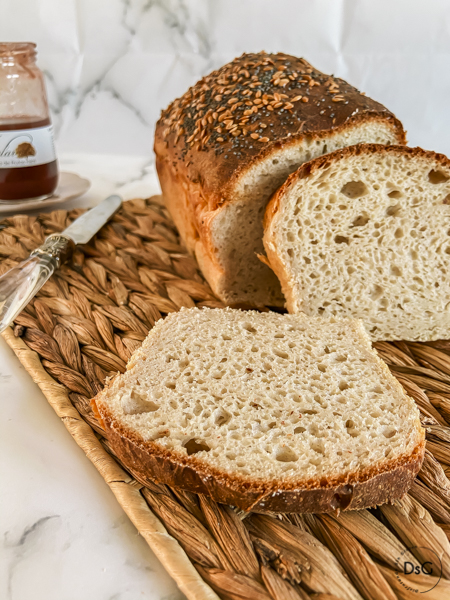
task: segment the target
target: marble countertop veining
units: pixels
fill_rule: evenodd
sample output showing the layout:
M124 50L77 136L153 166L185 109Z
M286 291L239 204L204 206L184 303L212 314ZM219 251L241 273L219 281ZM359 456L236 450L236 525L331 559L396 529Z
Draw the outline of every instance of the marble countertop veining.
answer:
M180 600L184 597L130 521L97 471L74 441L43 395L4 341L0 341L0 600ZM147 158L128 158L115 156L63 155L60 159L62 169L76 172L92 181L91 190L83 197L64 206L92 206L111 192L121 193L125 199L159 193L159 188L152 161Z

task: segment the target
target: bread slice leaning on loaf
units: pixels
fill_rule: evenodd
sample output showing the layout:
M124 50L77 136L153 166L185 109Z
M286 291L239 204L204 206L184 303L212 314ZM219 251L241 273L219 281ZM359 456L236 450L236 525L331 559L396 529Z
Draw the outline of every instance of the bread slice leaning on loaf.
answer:
M210 495L214 500L247 510L291 512L325 512L337 509L359 509L392 501L406 493L421 465L424 451L424 433L420 423L418 409L371 347L370 341L360 321L315 318L229 309L184 309L157 322L140 348L131 357L125 373L116 377L94 400L97 414L101 417L111 444L120 459L144 481L157 481L192 492Z
M264 210L271 195L300 164L327 152L361 142L392 144L405 144L405 135L401 123L385 107L364 95L344 81L319 72L303 59L283 54L261 54L245 54L205 77L163 111L156 127L155 140L156 167L167 207L189 251L195 255L203 273L217 296L230 305L283 306L285 301L278 280L270 268L259 260L257 255L263 253L263 222Z
M411 340L424 341L450 338L450 161L445 156L417 148L374 145L361 145L340 150L305 164L276 192L266 211L264 245L271 265L280 279L290 313L301 311L313 316L361 317L373 340Z

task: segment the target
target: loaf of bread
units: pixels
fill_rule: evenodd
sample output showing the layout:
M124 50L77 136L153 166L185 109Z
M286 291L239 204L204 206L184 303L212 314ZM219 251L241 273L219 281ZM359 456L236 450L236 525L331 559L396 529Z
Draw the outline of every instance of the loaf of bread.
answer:
M263 251L262 239L264 210L271 195L300 164L327 152L361 142L375 142L385 144L405 144L405 136L401 123L385 107L362 94L344 81L319 72L303 59L283 54L256 53L244 55L205 77L164 110L156 127L155 142L156 166L167 207L189 251L194 253L205 276L216 295L229 305L284 306L284 300L278 280L270 269L257 258Z
M264 244L271 265L280 279L290 312L302 311L309 315L316 315L361 318L373 340L411 340L424 341L450 338L450 162L445 156L415 148L374 145L361 145L340 150L305 164L283 185L270 202L266 212Z
M156 323L141 347L131 357L125 373L116 377L94 400L112 446L123 463L133 469L142 481L154 480L197 493L208 494L217 501L236 506L244 510L302 512L325 512L337 509L358 509L391 501L406 493L420 467L424 451L424 435L416 406L376 354L360 321L317 318L268 312L193 308L174 313Z

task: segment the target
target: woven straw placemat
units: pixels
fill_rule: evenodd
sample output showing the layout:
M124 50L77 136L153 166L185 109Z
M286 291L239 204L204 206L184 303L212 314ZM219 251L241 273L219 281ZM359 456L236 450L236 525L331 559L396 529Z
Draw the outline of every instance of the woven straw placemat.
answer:
M143 485L135 474L118 463L88 402L103 386L106 377L124 370L127 361L159 317L185 306L221 306L203 279L194 260L186 254L160 197L129 201L91 243L76 250L71 262L58 271L3 335L74 438L103 477L128 515L188 599L258 600L353 599L380 600L411 599L426 591L428 600L449 600L450 590L450 341L423 344L400 342L375 344L379 353L419 407L427 435L427 450L424 464L408 495L398 502L373 509L329 515L268 515L244 514L207 498L159 484ZM50 233L62 230L83 211L59 211L34 217L20 215L5 219L0 225L0 275L28 255ZM422 571L405 579L399 576L399 557L419 566L431 556L437 556L432 576Z

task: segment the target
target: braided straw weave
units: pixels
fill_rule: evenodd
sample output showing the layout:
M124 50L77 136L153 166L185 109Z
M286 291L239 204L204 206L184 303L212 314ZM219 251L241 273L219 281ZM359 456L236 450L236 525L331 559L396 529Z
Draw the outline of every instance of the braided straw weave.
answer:
M449 600L450 589L450 341L423 344L400 342L375 344L380 355L418 405L427 434L427 450L423 467L406 498L375 509L328 515L275 515L243 514L208 498L157 484L143 485L134 473L120 465L90 407L89 399L101 390L106 376L125 371L126 362L158 318L183 306L221 306L201 276L194 260L186 254L160 197L128 201L90 244L77 249L71 262L58 271L3 335L77 442L111 488L118 501L185 595L192 600L304 600L310 598L322 600L388 600L417 598L417 592L428 590L436 579L437 586L425 596L430 600ZM26 257L50 233L61 231L83 211L57 211L36 217L13 216L0 223L0 275ZM442 563L442 578L419 574L408 577L409 590L396 574L400 554L416 565L424 560L423 547L435 552Z

